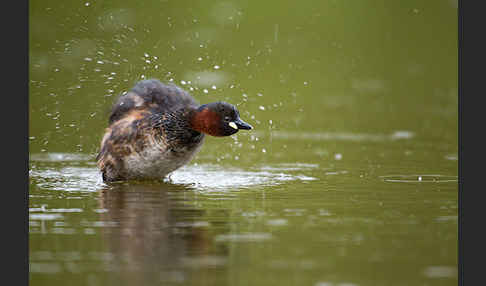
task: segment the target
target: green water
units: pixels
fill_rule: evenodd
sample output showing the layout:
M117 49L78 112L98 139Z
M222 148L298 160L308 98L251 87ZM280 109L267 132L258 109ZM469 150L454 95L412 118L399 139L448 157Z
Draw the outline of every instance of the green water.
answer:
M29 1L29 20L29 279L30 285L229 285L310 285L314 286L387 285L457 285L458 189L457 0L427 1L166 1L121 2ZM207 138L201 151L191 163L161 182L104 184L94 162L113 99L143 78L155 78L182 86L201 103L222 100L238 105L242 118L256 128L227 138Z

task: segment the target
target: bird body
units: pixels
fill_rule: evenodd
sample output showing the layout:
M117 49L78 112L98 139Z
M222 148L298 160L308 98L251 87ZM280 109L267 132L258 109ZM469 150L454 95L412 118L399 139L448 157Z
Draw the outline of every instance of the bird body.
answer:
M100 151L96 159L105 182L136 179L160 179L189 162L201 148L204 141L205 134L216 136L228 136L234 134L240 129L251 129L252 127L240 119L238 110L231 104L223 102L217 102L203 105L199 105L186 91L174 85L166 85L155 79L139 81L133 89L118 98L112 109L109 119L109 124L101 141Z

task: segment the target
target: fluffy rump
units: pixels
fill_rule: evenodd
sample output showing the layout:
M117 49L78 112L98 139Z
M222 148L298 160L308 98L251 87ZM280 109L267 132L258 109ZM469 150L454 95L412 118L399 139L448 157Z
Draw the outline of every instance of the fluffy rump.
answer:
M152 112L161 114L173 111L183 106L198 106L199 104L184 90L174 85L166 85L155 79L147 79L139 82L127 93L119 97L113 106L109 119L110 124L124 117L130 110L139 109L151 110Z

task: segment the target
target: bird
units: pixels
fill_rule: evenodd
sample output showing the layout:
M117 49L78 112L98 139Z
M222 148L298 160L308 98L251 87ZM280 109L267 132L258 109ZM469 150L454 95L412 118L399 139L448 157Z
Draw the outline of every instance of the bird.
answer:
M231 136L241 130L252 130L252 126L241 119L238 109L232 104L222 101L213 102L201 105L185 90L172 83L165 84L157 79L147 79L137 82L132 89L119 96L113 105L108 120L108 125L102 137L99 151L96 157L97 165L102 174L102 178L105 183L118 181L139 180L155 180L164 178L170 173L190 162L195 155L200 151L206 134L217 137Z

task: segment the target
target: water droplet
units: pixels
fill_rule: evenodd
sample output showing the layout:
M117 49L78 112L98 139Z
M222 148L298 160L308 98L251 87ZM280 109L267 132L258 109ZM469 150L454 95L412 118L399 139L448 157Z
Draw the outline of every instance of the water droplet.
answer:
M186 83L186 81L182 80L179 82L183 85L187 84Z
M266 149L263 148L262 151L262 153L266 153Z
M261 110L265 110L265 107L263 106L259 106L260 111Z
M336 153L334 157L335 159L336 160L341 160L342 158L342 154L338 153L337 154Z
M214 68L214 69L218 70L216 69L220 69L220 66L219 65L215 65Z
M206 95L208 92L208 90L207 89L203 89L203 91Z
M214 85L213 85L210 87L214 90L216 90L218 88Z

